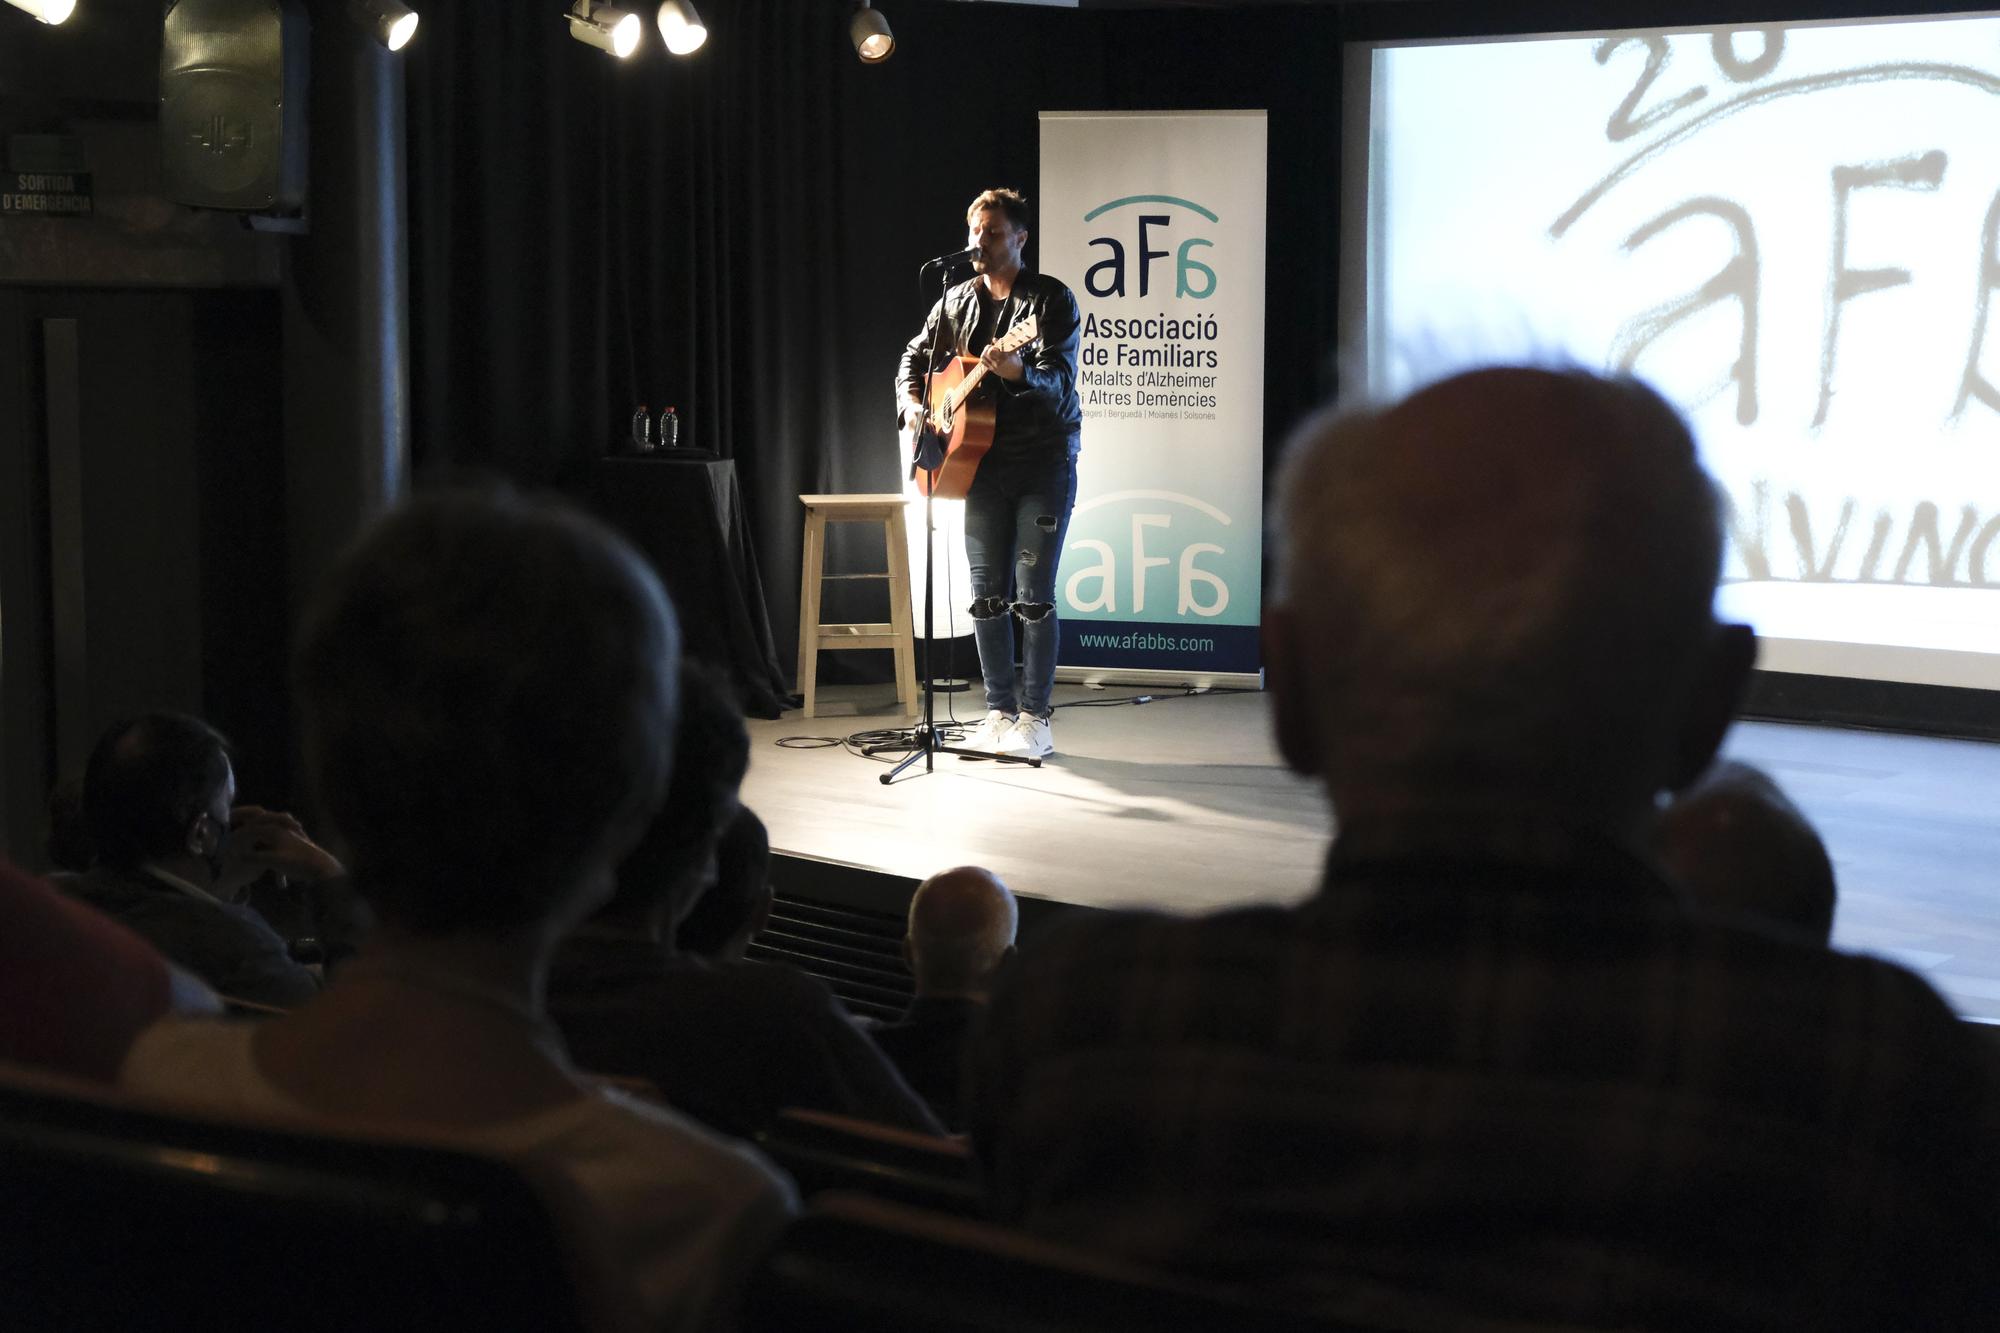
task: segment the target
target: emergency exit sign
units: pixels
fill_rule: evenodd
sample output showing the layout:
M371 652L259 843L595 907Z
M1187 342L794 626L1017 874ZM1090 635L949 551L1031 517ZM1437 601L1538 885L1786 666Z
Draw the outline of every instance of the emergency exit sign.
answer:
M10 172L0 175L0 214L56 216L86 216L93 212L92 176L87 172L51 173Z

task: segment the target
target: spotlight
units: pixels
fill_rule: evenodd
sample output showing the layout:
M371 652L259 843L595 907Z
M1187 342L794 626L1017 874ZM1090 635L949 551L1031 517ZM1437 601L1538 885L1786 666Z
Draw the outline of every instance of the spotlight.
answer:
M886 18L871 7L868 0L862 0L850 21L850 37L858 57L865 63L878 63L890 57L895 49L895 42Z
M684 56L692 53L704 45L708 33L691 0L664 0L657 12L657 24L666 47L673 55Z
M630 56L638 46L643 30L637 15L610 5L596 3L592 0L576 0L567 17L572 37L622 59Z
M413 37L418 27L419 15L398 0L347 0L350 13L379 42L392 52L401 50Z
M10 5L32 16L44 24L53 25L61 24L71 16L75 7L75 0L4 0Z

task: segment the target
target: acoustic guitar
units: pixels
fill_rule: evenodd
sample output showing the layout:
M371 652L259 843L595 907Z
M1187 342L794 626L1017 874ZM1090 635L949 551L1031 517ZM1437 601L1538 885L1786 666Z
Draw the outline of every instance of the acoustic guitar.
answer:
M968 492L978 467L992 443L996 412L989 394L973 398L988 371L977 357L954 357L931 375L928 411L921 425L902 432L912 458L912 471L920 493L939 499L963 499ZM1019 350L1039 336L1036 318L1030 313L991 345L1003 353Z

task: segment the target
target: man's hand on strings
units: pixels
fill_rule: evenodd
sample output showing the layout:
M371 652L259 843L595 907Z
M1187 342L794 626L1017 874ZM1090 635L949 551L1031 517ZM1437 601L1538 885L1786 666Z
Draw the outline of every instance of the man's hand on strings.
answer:
M1025 376L1025 365L1018 351L1002 352L990 344L980 356L981 363L990 373L1010 382L1019 383Z
M914 402L907 402L903 410L902 417L902 425L905 430L921 430L926 417L926 409L922 403Z

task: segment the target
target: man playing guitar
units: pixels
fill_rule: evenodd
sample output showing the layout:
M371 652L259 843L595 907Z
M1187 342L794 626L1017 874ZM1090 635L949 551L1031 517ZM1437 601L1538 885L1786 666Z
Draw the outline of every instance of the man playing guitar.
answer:
M971 613L986 695L987 715L964 743L966 747L1037 758L1051 753L1051 690L1059 642L1056 595L1058 565L1074 499L1082 413L1076 386L1080 318L1074 294L1062 282L1022 267L1029 217L1026 201L1016 190L998 189L981 193L967 209L968 241L975 277L946 291L901 357L896 384L903 426L918 436L936 422L924 400L926 357L977 357L985 382L975 395L989 395L993 414L992 439L965 493L965 535L973 598ZM1014 351L994 346L1032 318L1038 336ZM1015 686L1013 619L1021 620L1022 680Z

